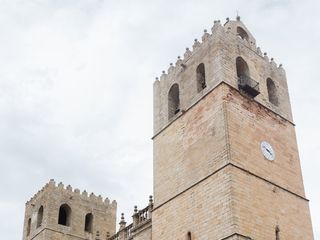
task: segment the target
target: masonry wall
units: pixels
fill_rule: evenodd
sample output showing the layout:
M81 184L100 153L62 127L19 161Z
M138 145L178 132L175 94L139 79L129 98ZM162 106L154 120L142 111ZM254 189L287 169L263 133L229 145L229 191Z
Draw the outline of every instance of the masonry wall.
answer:
M242 95L236 90L230 88L226 102L228 134L230 144L231 162L236 164L257 175L283 187L305 198L305 196L299 157L295 133L294 125L290 122L280 117L268 109L251 100ZM263 140L270 143L275 151L276 157L274 161L267 160L263 155L260 148L260 144Z
M275 227L279 225L283 239L313 239L308 201L305 197L294 126L291 122L273 112L260 103L253 100L227 84L221 83L193 107L181 115L154 138L154 167L155 185L154 183L155 207L153 214L152 235L154 239L167 239L172 235L176 239L185 239L189 228L194 235L194 239L222 239L226 237L237 239L275 239ZM276 153L276 158L273 162L265 159L260 148L261 140L270 142ZM212 230L219 224L224 228ZM208 224L212 229L202 229ZM196 205L207 207L202 213L202 208ZM213 129L215 134L211 135Z
M135 233L133 235L133 240L152 240L152 223L150 220L150 222L145 225L146 226L142 226L138 229L140 230L135 230Z
M42 240L80 240L78 239L94 240L95 238L95 237L91 235L89 235L85 238L84 238L81 236L79 236L68 233L57 232L54 230L46 228L45 228L35 237L31 239Z
M277 225L280 230L280 239L301 240L313 240L313 234L308 201L273 185L241 170L236 168L231 168L232 180L232 196L234 209L235 223L238 232L253 239L265 240L276 239L275 229Z
M36 198L32 201L28 201L26 204L24 221L23 236L23 240L30 239L34 239L35 236L40 239L43 239L45 235L44 231L43 233L44 226L48 224L49 219L48 215L50 214L50 209L46 208L44 208L43 216L42 225L41 227L37 227L37 216L39 208L45 203L49 201L50 197L50 195L43 189L36 194ZM31 221L30 231L29 235L27 234L28 222L29 218ZM46 189L49 187L47 185Z
M152 238L158 240L165 240L169 239L180 240L186 240L188 232L191 232L192 239L205 239L216 240L231 236L234 231L233 222L234 224L234 217L232 211L231 182L230 169L227 167L208 178L200 182L191 189L181 194L157 209L154 209L152 223Z
M182 115L154 138L154 191L155 207L163 203L186 189L212 173L224 165L227 161L227 154L226 129L224 117L223 102L226 86L220 84L215 90L198 102L196 106Z
M232 179L232 198L234 202L234 214L236 222L237 232L255 239L275 239L275 229L278 225L280 229L280 239L305 239L303 240L313 239L313 234L308 201L305 197L299 157L295 133L294 125L290 122L257 103L247 98L231 87L226 99L226 116L228 127L228 137L230 145L230 151L231 163L240 168L233 167L231 171ZM271 161L265 159L261 151L260 146L261 141L268 141L272 146L275 151L276 156L275 160Z
M24 240L35 239L35 240L42 239L93 239L97 233L105 239L108 231L112 235L116 229L116 201L110 203L108 199L104 202L101 197L98 197L92 194L90 196L85 192L82 193L77 189L73 191L71 187L64 188L61 183L57 187L54 182L52 180L26 204L25 219L23 238ZM66 226L58 224L59 209L62 204L67 204L71 208L70 221L70 225ZM93 218L92 231L90 232L85 231L85 215L92 212ZM44 211L43 216L43 220L41 226L37 227L37 213L40 206L43 206ZM27 237L27 223L29 218L31 218L31 228L30 235Z

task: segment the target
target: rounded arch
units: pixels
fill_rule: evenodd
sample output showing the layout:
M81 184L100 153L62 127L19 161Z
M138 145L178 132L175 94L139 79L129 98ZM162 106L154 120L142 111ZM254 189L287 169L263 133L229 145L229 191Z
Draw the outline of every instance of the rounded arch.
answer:
M31 227L31 218L29 218L27 223L26 236L29 236L30 235Z
M71 209L69 205L67 204L62 204L59 209L58 224L66 226L70 226L71 220Z
M169 119L170 119L177 114L180 110L180 100L179 85L176 83L171 86L171 87L168 94L168 115Z
M36 224L37 228L41 226L42 224L43 218L43 214L44 210L43 206L40 206L40 207L37 213L37 226Z
M238 78L245 77L249 77L250 75L250 73L249 68L247 63L243 58L239 56L239 57L236 58L236 66L237 74Z
M84 230L87 232L92 233L93 229L93 215L92 213L88 213L87 215L86 213L85 220L85 226Z
M243 39L248 41L249 37L248 33L241 27L238 26L237 29L237 33L239 37Z
M269 102L276 106L280 105L279 104L278 99L277 88L274 82L271 78L267 78L267 86L268 96Z
M197 88L198 92L202 91L205 87L206 89L206 84L205 71L205 67L204 63L200 63L197 67L196 72L197 84Z

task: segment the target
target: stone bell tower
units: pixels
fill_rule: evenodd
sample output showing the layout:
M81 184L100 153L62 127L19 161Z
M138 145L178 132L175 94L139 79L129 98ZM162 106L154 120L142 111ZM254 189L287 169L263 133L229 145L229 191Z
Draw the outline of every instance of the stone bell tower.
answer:
M169 69L154 84L154 206L152 214L152 238L158 240L175 240L208 239L212 240L243 239L251 239L268 240L272 239L313 240L313 235L308 202L305 195L287 85L285 71L256 46L256 40L238 17L234 22L229 20L222 26L219 21L215 21L211 34L205 30L201 41L195 40L192 50L187 48L183 58L179 57L175 65L171 64Z

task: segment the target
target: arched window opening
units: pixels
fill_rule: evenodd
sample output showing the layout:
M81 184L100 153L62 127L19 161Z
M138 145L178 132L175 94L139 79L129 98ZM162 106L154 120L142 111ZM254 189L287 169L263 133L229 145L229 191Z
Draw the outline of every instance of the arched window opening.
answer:
M273 104L274 105L278 106L279 102L278 103L277 89L273 80L269 78L267 80L267 86L268 96L269 102Z
M26 236L29 236L30 235L31 225L31 218L29 218L27 224Z
M66 204L64 204L60 206L59 211L58 224L66 226L70 226L71 210L71 208Z
M236 65L237 73L238 78L244 77L248 77L250 76L249 69L248 65L244 59L240 57L237 57L236 61Z
M92 213L88 213L87 215L86 213L85 220L85 231L91 233L92 233L93 221L93 215Z
M276 226L275 230L276 240L280 240L280 230L279 226Z
M248 41L249 37L247 33L243 28L239 27L237 27L237 33L239 37L243 39Z
M192 236L190 230L187 234L187 240L192 240Z
M37 216L37 226L36 224L37 228L41 226L42 225L43 217L43 209L44 211L43 206L41 206L38 211Z
M239 57L237 57L236 62L236 68L238 80L238 83L239 89L246 93L248 95L254 98L255 97L260 93L259 87L259 83L254 80L250 77L250 74L248 65L243 58Z
M205 65L202 63L200 64L199 64L196 70L197 84L197 88L198 92L202 91L205 87L206 88L205 70Z
M170 119L177 114L180 110L180 104L179 89L179 85L177 84L173 84L170 89L168 95L168 113L169 119Z

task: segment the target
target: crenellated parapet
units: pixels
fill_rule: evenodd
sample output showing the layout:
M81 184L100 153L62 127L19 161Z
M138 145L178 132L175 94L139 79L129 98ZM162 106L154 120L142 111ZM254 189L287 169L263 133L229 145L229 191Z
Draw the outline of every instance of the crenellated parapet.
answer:
M30 200L26 202L26 205L32 205L34 201L35 201L40 197L47 194L48 192L53 193L58 192L62 194L66 194L70 197L69 198L74 200L75 202L78 198L78 200L87 201L97 204L99 206L105 207L113 209L116 209L117 205L117 204L116 200L110 201L108 197L104 198L100 195L96 196L93 192L89 194L86 190L81 191L77 188L73 189L71 185L66 186L61 182L57 184L56 183L52 178L47 184L33 196Z
M278 66L273 57L270 60L266 52L262 52L261 48L256 46L256 41L250 33L250 39L242 38L237 34L235 30L233 32L234 26L232 28L230 25L236 22L238 26L239 21L241 25L248 33L249 31L240 20L240 17L237 17L237 21L232 21L228 18L226 18L226 22L222 25L220 20L215 20L213 25L211 29L211 35L205 28L201 37L202 41L200 41L196 38L193 43L192 48L186 47L184 54L182 59L179 55L175 63L176 64L170 63L167 71L163 70L160 76L160 80L164 80L177 72L181 71L187 67L187 62L196 52L201 50L201 48L206 48L205 44L209 41L213 41L213 37L222 33L230 34L234 36L235 39L238 39L239 43L240 43L249 48L270 64L271 67L281 69L279 70L284 71L282 64ZM155 80L159 80L158 76Z
M230 20L228 17L223 25L220 20L215 20L210 33L205 29L202 35L198 38L194 39L192 46L186 48L182 56L178 56L175 62L170 63L167 70L163 70L161 76L157 77L154 83L154 136L169 125L177 118L185 112L215 87L222 82L226 83L238 90L239 84L236 62L237 57L241 57L247 64L250 71L250 76L246 76L258 84L260 88L256 93L255 100L264 105L270 108L288 120L292 120L291 112L287 90L286 75L282 64L278 65L273 57L269 58L267 52L263 52L261 47L257 46L256 41L254 37L242 22L238 16L236 20ZM270 78L274 82L279 94L279 104L270 104L266 82Z
M178 56L176 61L175 64L171 63L170 62L169 67L166 72L164 69L160 77L160 80L164 80L174 74L181 71L187 67L187 63L190 58L198 51L205 47L207 47L203 45L211 41L213 36L223 30L223 28L221 25L220 21L214 21L214 25L211 29L211 35L205 28L200 42L197 38L195 39L191 49L188 47L186 47L185 51L183 54L183 58L180 57L182 56Z

